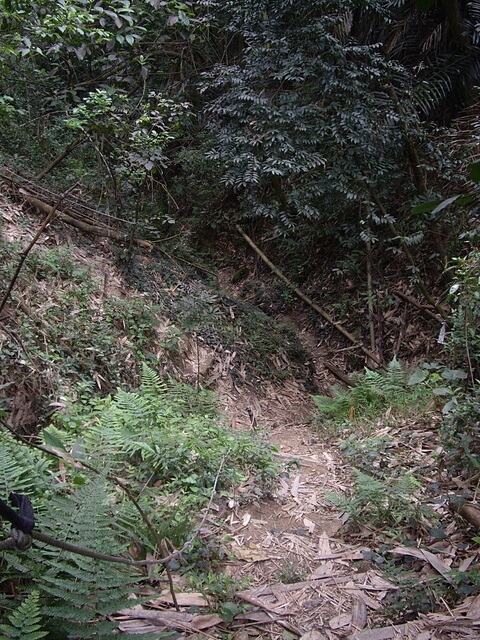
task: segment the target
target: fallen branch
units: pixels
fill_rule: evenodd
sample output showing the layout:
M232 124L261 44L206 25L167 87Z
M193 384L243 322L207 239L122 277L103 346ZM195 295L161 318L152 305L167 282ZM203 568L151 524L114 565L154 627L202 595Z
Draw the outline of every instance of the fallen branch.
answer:
M356 383L346 374L337 367L329 362L324 362L325 365L330 372L345 384L350 387L356 386Z
M436 314L428 308L421 304L414 298L402 292L398 291L393 291L393 294L397 297L411 304L421 311L424 314L440 323L444 323L445 319Z
M75 149L84 142L84 138L78 138L69 144L62 153L44 168L35 178L36 181L40 181L44 177L57 166Z
M369 358L379 365L382 368L386 368L375 353L371 351L359 343L354 336L333 319L330 315L297 287L275 266L243 230L239 225L235 225L238 231L246 241L277 277L283 281L295 294L312 308L333 327L359 349Z
M450 508L470 524L478 531L480 531L480 505L469 503L464 499L459 496L449 496L449 504Z
M124 234L109 227L105 226L94 225L80 220L64 211L60 211L58 217L63 221L85 232L122 241L128 242L128 238ZM54 209L50 205L35 197L30 195L22 189L20 191L25 197L27 202L42 211L48 214ZM152 247L151 243L145 240L135 238L134 242L141 247L150 248Z

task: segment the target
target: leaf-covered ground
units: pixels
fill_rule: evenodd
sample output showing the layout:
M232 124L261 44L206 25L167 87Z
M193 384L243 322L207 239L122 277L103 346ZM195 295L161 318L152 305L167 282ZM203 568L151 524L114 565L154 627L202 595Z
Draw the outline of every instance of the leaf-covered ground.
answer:
M271 317L247 299L239 297L241 288L233 283L231 267L221 271L215 280L194 279L190 270L146 252L137 257L137 267L126 275L116 259L117 248L108 242L89 239L57 223L41 238L39 249L47 248L54 262L37 261L29 277L20 281L0 324L0 339L9 378L0 380L0 394L11 410L11 424L23 432L32 432L49 411L40 401L43 394L61 408L63 395L90 375L99 392L109 392L119 381L110 373L123 367L122 384L136 386L138 360L141 349L158 370L180 380L216 390L234 429L263 432L278 449L276 457L283 470L271 495L257 494L254 479L247 479L230 497L214 503L205 523L205 535L222 535L230 555L224 566L230 597L222 593L219 617L215 598L192 594L183 578L175 576L179 609L175 611L166 584L149 588L150 602L119 613L122 629L147 631L169 628L181 636L278 638L382 640L388 638L456 639L480 637L480 600L463 574L478 561L472 530L442 497L470 489L450 478L438 464L436 411L417 419L402 419L387 411L367 434L329 432L312 423L312 391L325 392L334 380L325 362L341 364L343 356L315 331L300 305ZM348 531L348 515L333 506L328 494L351 494L353 486L352 465L367 471L371 469L401 469L403 474L413 472L420 483L419 496L430 511L421 518L418 532L409 538L390 524L361 522ZM38 220L5 197L0 202L2 242L18 251L32 236ZM92 337L67 335L66 304L74 315L89 314L101 331ZM33 327L22 335L25 358L10 363L7 346L18 331L18 318ZM106 321L116 329L110 343L102 338L101 328ZM44 349L35 341L35 332L59 343ZM155 304L155 327L148 326L150 309L143 306L145 300ZM59 273L65 265L63 250L78 268ZM338 442L345 442L350 458L341 457ZM404 337L418 338L408 322ZM106 298L120 301L107 309ZM88 281L84 297L77 293ZM81 351L86 369L78 365ZM250 291L258 285L252 278Z

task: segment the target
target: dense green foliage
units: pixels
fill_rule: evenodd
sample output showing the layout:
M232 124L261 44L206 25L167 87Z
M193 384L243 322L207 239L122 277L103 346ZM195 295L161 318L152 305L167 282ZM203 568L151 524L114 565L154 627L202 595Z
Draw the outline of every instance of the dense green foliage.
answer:
M197 523L192 514L201 513L214 493L223 493L244 478L251 477L259 493L267 489L276 473L269 448L260 439L233 432L221 424L214 395L206 392L196 393L189 387L162 381L153 370L144 367L142 387L136 392L118 391L115 397L102 400L89 398L56 417L54 424L42 433L45 445L53 455L19 444L6 431L1 431L0 450L0 495L6 497L12 490L29 496L34 506L37 530L86 549L114 555L127 555L127 550L137 546L142 557L155 551L158 540L167 537L178 549L190 538ZM136 568L111 563L36 544L21 556L14 552L4 552L2 580L22 583L20 593L30 591L34 583L40 595L25 600L16 611L8 613L9 625L3 625L8 637L42 637L43 629L53 638L110 638L118 625L108 617L131 604L127 597L146 579ZM28 608L32 609L28 630L20 614ZM11 609L14 602L3 600L2 606ZM199 556L201 541L195 542ZM80 464L87 460L89 469ZM193 562L196 553L189 551ZM138 507L147 518L140 517Z
M209 498L250 477L256 496L267 490L276 472L269 448L261 438L231 432L222 424L213 395L201 389L199 355L202 345L228 357L228 374L233 382L276 380L295 374L308 388L315 371L294 331L276 320L295 301L289 288L271 303L263 298L262 284L246 283L239 301L224 294L214 277L219 265L236 269L238 223L301 286L341 324L348 319L354 340L371 348L385 368L352 375L356 386L315 397L324 431L339 427L351 430L424 410L433 394L444 403L437 459L455 473L477 473L480 466L480 294L478 238L478 95L480 80L480 0L0 0L0 162L16 178L15 197L25 197L19 187L35 187L49 204L60 203L58 194L74 186L64 205L80 200L88 220L100 221L125 240L117 258L126 281L140 292L123 297L108 295L108 272L102 284L70 257L70 248L37 247L29 256L0 320L0 412L33 431L49 423L53 406L61 408L41 437L54 456L22 445L0 430L0 498L14 490L33 499L39 530L90 549L126 556L136 546L142 556L158 551L159 538L168 537L178 548L189 538ZM39 545L22 555L4 552L2 580L18 598L0 598L3 613L0 631L8 638L110 638L118 628L111 616L128 604L127 596L145 582L143 573ZM393 537L422 524L424 487L394 455L397 442L385 435L361 440L355 431L340 446L356 471L353 495L331 497L350 517L350 522L389 528ZM164 363L179 357L184 338L197 352L196 390L162 378L140 362ZM23 249L0 238L0 280L8 283ZM232 584L209 574L208 550L192 548L184 559L202 558L205 581L221 596ZM395 356L419 358L442 349L438 362L424 364L408 377ZM414 340L401 306L408 304L422 316L422 336ZM137 238L152 240L149 264L133 260ZM244 262L230 280L240 288L249 271ZM330 328L312 321L325 345ZM159 312L167 318L168 326L158 341ZM362 368L363 356L351 355L350 368ZM285 565L283 580L302 576ZM227 602L222 615L231 621L235 611ZM172 253L183 269L170 268Z
M385 370L373 371L365 368L364 374L355 375L355 385L350 389L345 389L339 386L331 388L331 396L313 396L319 412L325 417L332 418L336 423L350 422L362 425L386 412L402 415L411 415L424 409L433 396L431 390L421 379L417 385L414 380L395 358L389 364Z

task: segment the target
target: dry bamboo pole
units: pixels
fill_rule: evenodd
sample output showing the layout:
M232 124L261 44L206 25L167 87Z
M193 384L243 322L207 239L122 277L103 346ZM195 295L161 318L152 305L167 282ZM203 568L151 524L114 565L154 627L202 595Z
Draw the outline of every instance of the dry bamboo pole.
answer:
M281 280L301 299L313 309L333 327L353 344L359 348L366 356L376 363L382 368L386 368L377 356L370 350L358 343L354 336L341 325L334 320L330 315L297 287L274 265L239 225L236 225L236 229L256 253L277 277Z

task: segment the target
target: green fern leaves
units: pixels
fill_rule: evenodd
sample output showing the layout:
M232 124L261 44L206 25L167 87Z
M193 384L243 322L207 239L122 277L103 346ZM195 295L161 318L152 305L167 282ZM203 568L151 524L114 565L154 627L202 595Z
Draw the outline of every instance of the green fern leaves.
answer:
M412 474L406 474L398 479L387 482L382 481L358 470L353 468L355 479L355 489L351 496L347 496L337 493L332 493L327 496L330 502L344 511L349 515L351 520L364 522L374 527L396 527L402 524L418 521L422 511L418 497L421 487L420 483L416 480Z
M47 635L47 632L42 630L42 625L41 606L39 602L39 591L32 591L16 610L11 613L8 617L8 623L0 624L0 631L4 634L4 638L24 640L39 640Z
M167 536L178 548L190 537L195 521L193 515L202 511L214 491L221 491L247 476L257 477L260 491L262 481L270 480L275 473L272 455L267 445L248 434L234 433L222 424L213 394L161 379L155 371L144 365L142 386L137 392L119 390L114 397L77 405L72 414L59 415L43 436L46 446L62 452L62 460L18 444L8 433L0 432L0 490L5 497L11 491L22 492L29 496L35 509L37 529L47 535L89 550L114 555L128 556L128 549L133 543L145 553L154 552L157 539ZM76 554L36 541L34 547L21 554L10 551L4 553L10 577L23 583L26 592L34 579L38 594L24 601L4 625L8 638L41 638L48 634L60 639L81 638L109 639L117 633L118 626L111 614L130 606L129 595L137 592L143 579L138 570ZM34 612L27 618L32 626L22 626L21 613L29 607ZM89 469L75 461L88 461ZM146 517L140 517L138 506Z
M408 385L408 375L397 360L393 359L388 365L386 370L374 370L365 369L364 373L357 377L355 387L347 389L337 386L332 387L331 396L312 396L320 413L339 422L347 420L366 420L377 417L391 408L401 414L406 414L417 409L419 405L424 404L431 396L431 392L426 384Z

